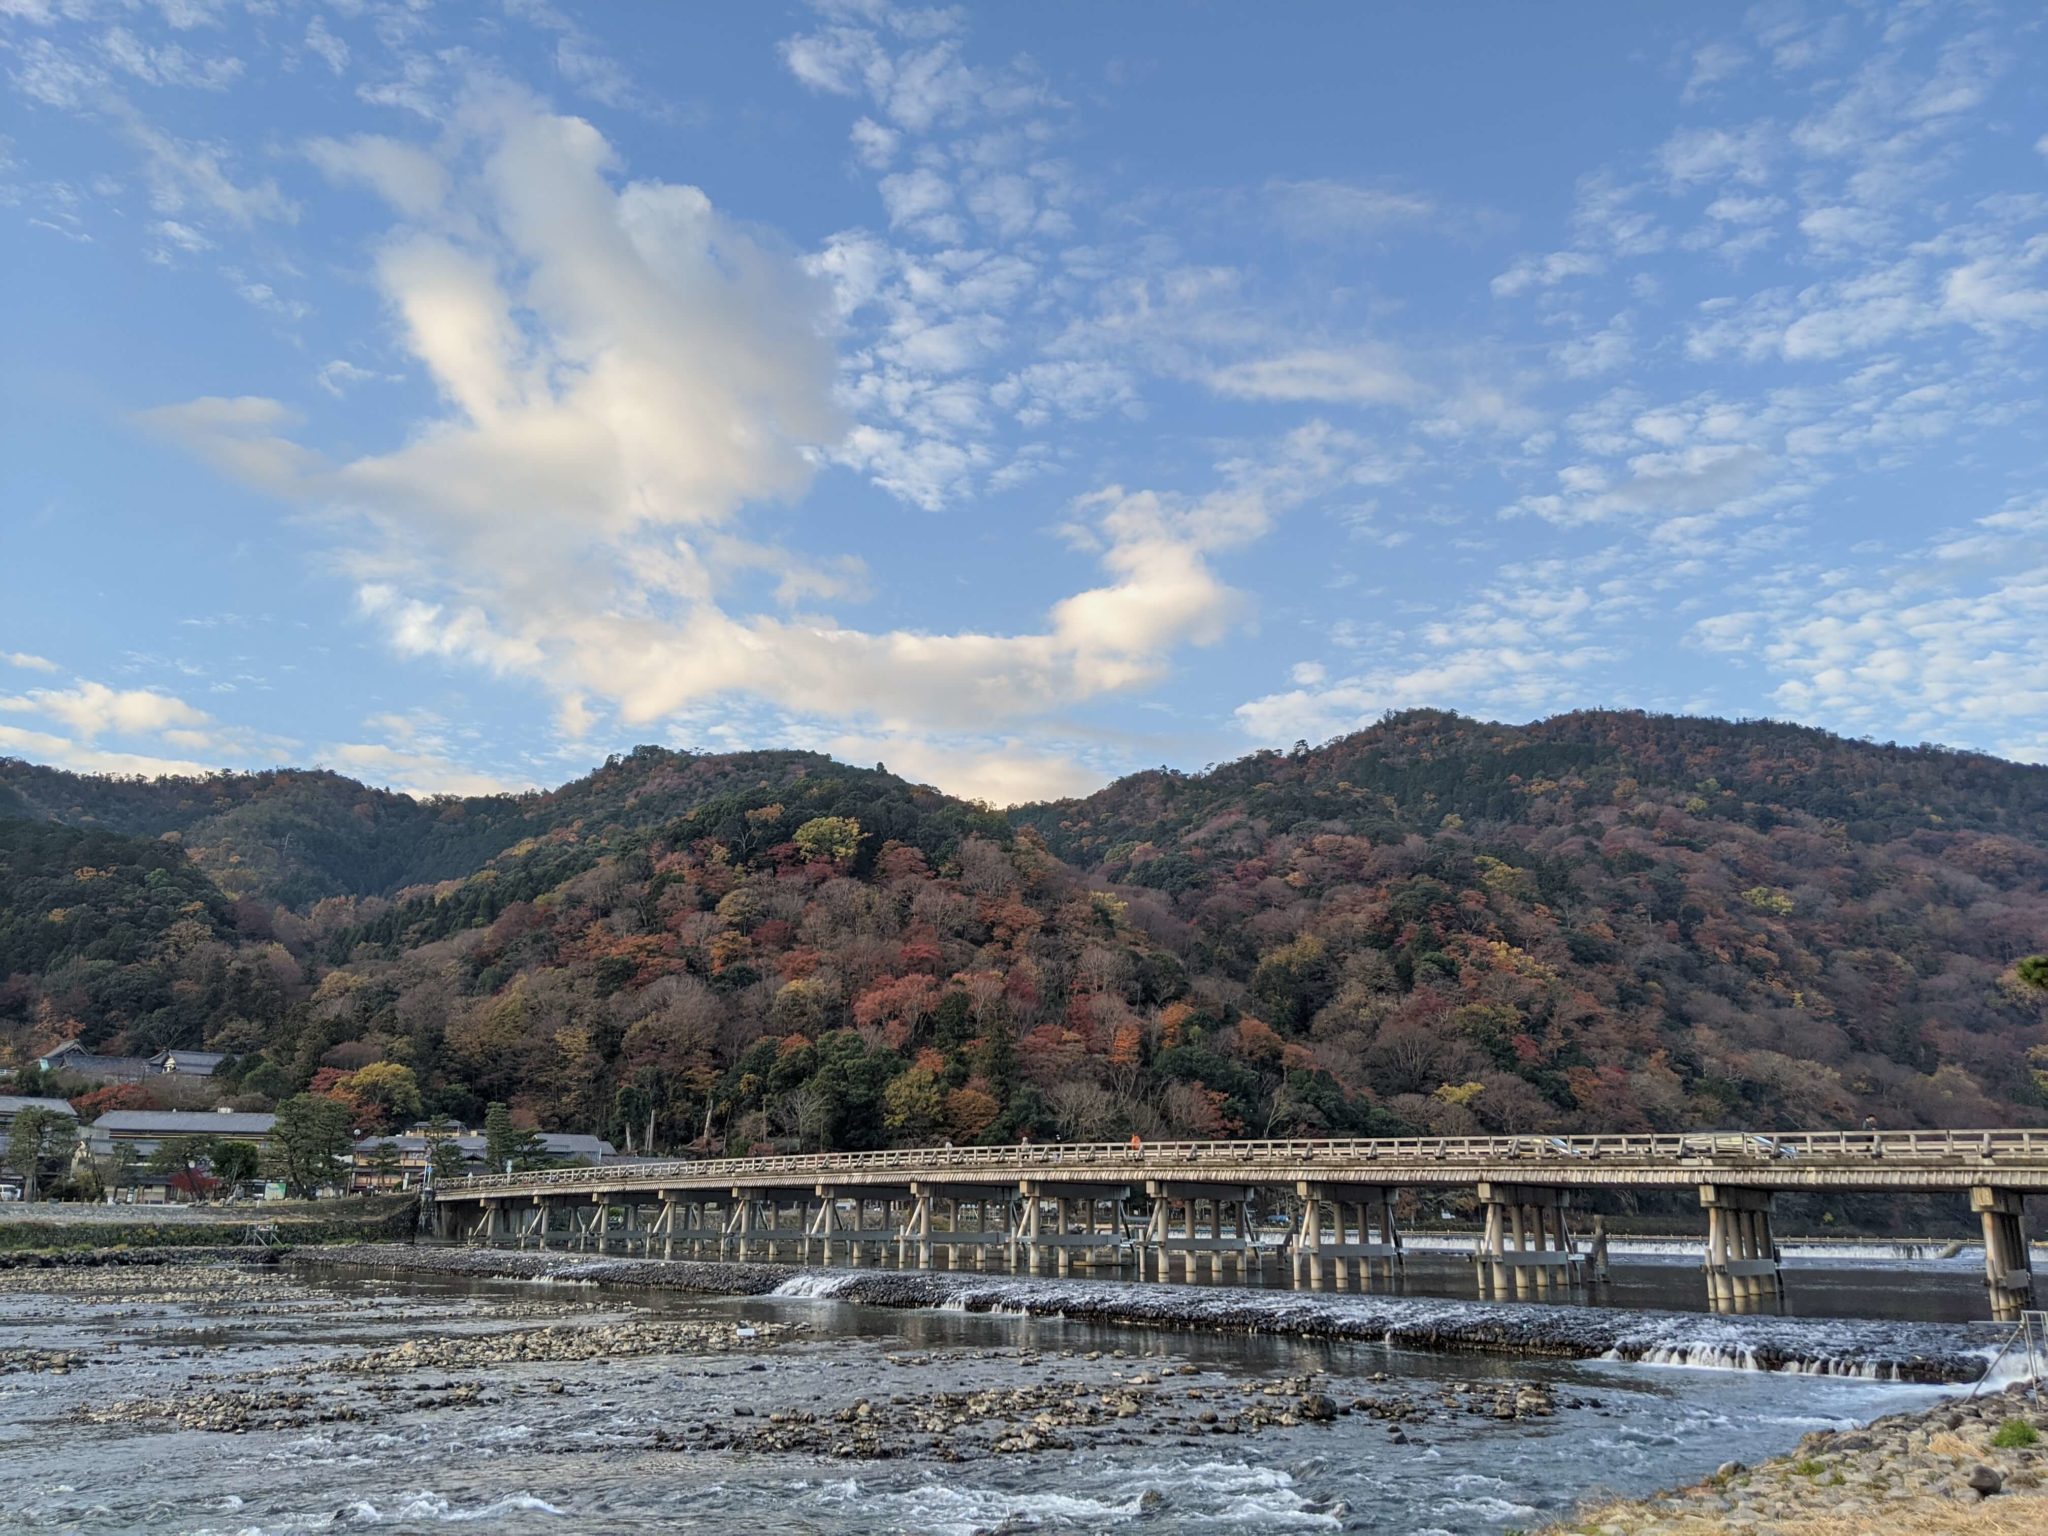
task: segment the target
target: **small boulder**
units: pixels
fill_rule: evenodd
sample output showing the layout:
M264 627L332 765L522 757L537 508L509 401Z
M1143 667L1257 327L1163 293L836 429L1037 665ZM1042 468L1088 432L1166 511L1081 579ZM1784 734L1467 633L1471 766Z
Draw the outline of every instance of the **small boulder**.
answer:
M1968 1476L1968 1486L1980 1497L1989 1497L2002 1492L2003 1478L2000 1472L1990 1466L1979 1464L1972 1468Z

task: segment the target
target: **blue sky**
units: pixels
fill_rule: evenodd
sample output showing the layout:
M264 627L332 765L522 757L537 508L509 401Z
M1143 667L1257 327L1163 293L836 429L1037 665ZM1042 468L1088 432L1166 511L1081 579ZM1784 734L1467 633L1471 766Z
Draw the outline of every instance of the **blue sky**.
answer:
M0 0L0 699L0 754L117 773L314 763L428 793L556 783L633 744L812 747L999 802L1086 790L1134 767L1212 762L1429 704L1512 721L1586 705L1794 718L1843 732L2048 760L2048 15L2033 5L1486 6L429 4L395 0Z

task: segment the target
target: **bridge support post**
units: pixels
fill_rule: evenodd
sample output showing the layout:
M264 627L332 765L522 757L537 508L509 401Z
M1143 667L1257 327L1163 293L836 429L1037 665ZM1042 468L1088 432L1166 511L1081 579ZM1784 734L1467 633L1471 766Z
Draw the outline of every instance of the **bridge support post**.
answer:
M897 1241L897 1265L904 1268L914 1259L917 1268L930 1269L933 1264L933 1195L928 1187L913 1184L910 1210L906 1224L899 1229ZM959 1217L959 1201L951 1201L952 1217L950 1227L957 1236ZM949 1267L958 1268L958 1242L948 1245Z
M1016 1249L1021 1248L1023 1262L1029 1272L1036 1273L1039 1268L1041 1253L1040 1243L1041 1199L1028 1184L1020 1187L1020 1198L1023 1206L1020 1243L1013 1248L1012 1266L1017 1267Z
M1475 1265L1482 1288L1498 1294L1574 1284L1580 1277L1580 1266L1566 1219L1569 1190L1550 1187L1481 1182L1476 1189L1484 1211L1484 1227Z
M1302 1218L1294 1239L1293 1263L1296 1283L1301 1284L1305 1270L1310 1289L1321 1289L1327 1274L1341 1288L1352 1280L1352 1261L1358 1261L1357 1279L1369 1281L1377 1269L1391 1281L1404 1262L1393 1210L1393 1191L1381 1186L1301 1182L1295 1187L1302 1204ZM1347 1210L1355 1217L1356 1241L1350 1240L1347 1231ZM1244 1242L1245 1219L1241 1202L1238 1221L1240 1242ZM1329 1204L1332 1224L1324 1225L1323 1206Z
M2024 1221L2024 1194L2020 1191L1979 1185L1970 1191L1971 1209L1979 1214L1983 1233L1987 1287L1994 1319L2012 1321L2029 1305L2033 1288L2031 1257Z
M1145 1278L1149 1264L1152 1279L1171 1280L1176 1259L1181 1263L1183 1277L1191 1284L1202 1276L1205 1266L1209 1279L1221 1280L1226 1262L1234 1260L1242 1267L1248 1240L1245 1213L1252 1191L1242 1186L1150 1180L1145 1187L1151 1201L1151 1216L1143 1229L1133 1235L1140 1278Z
M1783 1300L1783 1279L1771 1226L1772 1191L1741 1186L1701 1185L1700 1198L1709 1215L1709 1228L1705 1261L1710 1300L1716 1308L1745 1309L1763 1301Z

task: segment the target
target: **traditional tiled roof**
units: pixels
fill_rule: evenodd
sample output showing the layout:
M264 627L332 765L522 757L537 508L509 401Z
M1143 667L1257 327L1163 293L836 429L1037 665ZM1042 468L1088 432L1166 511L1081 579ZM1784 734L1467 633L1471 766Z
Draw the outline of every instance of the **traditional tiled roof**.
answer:
M26 1096L0 1095L0 1117L12 1118L26 1109L37 1109L50 1113L75 1118L75 1112L67 1101L60 1099Z
M118 1133L152 1136L209 1135L266 1136L274 1129L276 1116L268 1113L240 1112L116 1110L103 1113L89 1129L99 1135Z

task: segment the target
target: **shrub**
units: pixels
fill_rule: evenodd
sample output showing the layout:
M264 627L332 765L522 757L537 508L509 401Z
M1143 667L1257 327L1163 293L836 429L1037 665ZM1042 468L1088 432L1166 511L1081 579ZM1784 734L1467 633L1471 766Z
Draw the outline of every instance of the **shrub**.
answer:
M2000 1450L2030 1448L2038 1444L2041 1437L2032 1424L2024 1420L2008 1420L2001 1425L1995 1433L1991 1442L1993 1447Z

